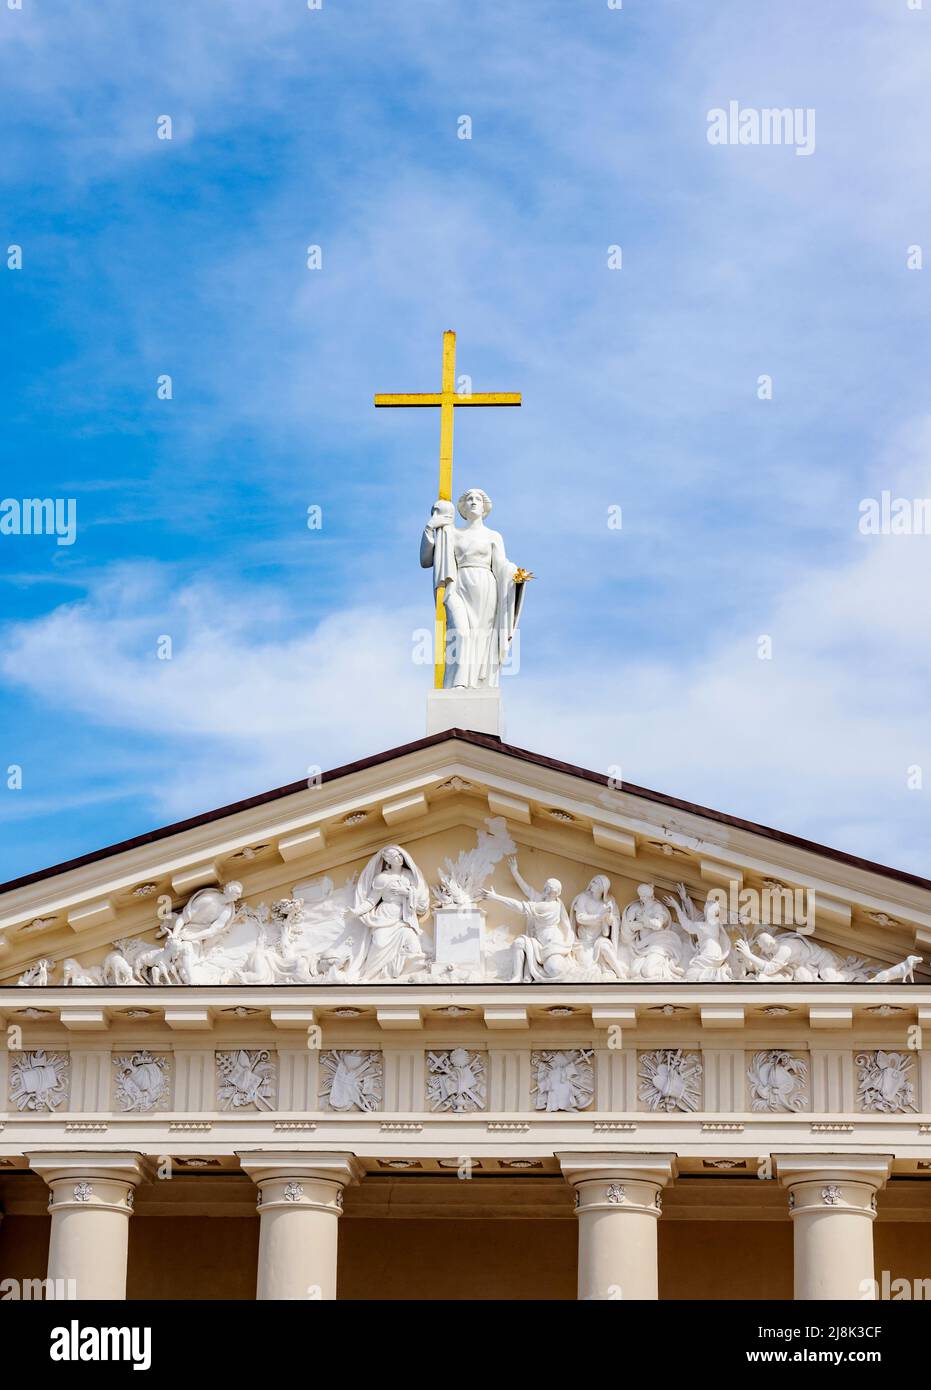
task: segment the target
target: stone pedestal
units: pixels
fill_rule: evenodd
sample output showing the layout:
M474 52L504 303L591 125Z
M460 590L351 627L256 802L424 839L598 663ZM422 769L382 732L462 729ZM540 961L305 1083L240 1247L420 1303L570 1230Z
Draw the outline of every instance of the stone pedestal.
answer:
M256 1299L261 1300L332 1300L336 1299L338 1222L342 1209L342 1188L361 1177L362 1167L354 1155L347 1153L290 1153L260 1152L239 1152L241 1168L254 1180L259 1190L260 1235Z
M484 914L478 909L450 907L436 909L434 916L435 959L438 964L450 965L456 968L481 970L484 922Z
M463 689L435 690L428 692L426 731L428 736L448 729L459 728L500 738L504 737L503 713L500 688L487 689Z
M667 1154L566 1153L557 1155L564 1175L576 1191L576 1213L579 1221L578 1296L580 1300L657 1300L658 1293L657 1222L662 1210L662 1187L675 1176L676 1155Z
M876 1212L876 1194L890 1175L892 1159L889 1155L773 1155L777 1176L788 1190L790 1211L794 1226L794 1296L796 1300L868 1300L876 1297L872 1225Z
M61 1282L65 1297L72 1296L80 1300L124 1300L126 1295L129 1218L133 1211L135 1188L148 1174L148 1167L140 1155L129 1153L82 1155L39 1153L29 1156L30 1168L44 1178L51 1190L50 1204L51 1224L47 1278Z

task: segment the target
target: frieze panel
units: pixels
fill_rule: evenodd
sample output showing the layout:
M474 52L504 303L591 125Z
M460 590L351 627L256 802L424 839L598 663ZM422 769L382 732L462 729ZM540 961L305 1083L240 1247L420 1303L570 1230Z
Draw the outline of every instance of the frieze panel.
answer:
M71 1063L69 1054L42 1049L36 1049L12 1054L9 1084L10 1103L18 1112L57 1112L68 1097Z
M321 1050L298 1084L286 1084L286 1065L307 1058L305 1051L256 1047L186 1049L180 1054L144 1047L115 1049L110 1057L113 1112L154 1119L180 1108L174 1088L176 1058L201 1059L206 1086L191 1108L240 1114L302 1111L364 1114L420 1111L435 1118L482 1113L619 1114L695 1115L719 1129L728 1114L745 1110L762 1120L825 1111L854 1120L857 1113L892 1116L918 1113L920 1060L909 1050L854 1047L829 1053L853 1080L849 1092L828 1094L818 1079L818 1055L796 1047L735 1051L735 1086L724 1088L711 1084L716 1050L670 1047L597 1051L589 1046L522 1047L447 1046L382 1050L362 1045ZM8 1054L9 1116L62 1115L100 1110L100 1101L76 1099L74 1072L83 1053L37 1048ZM386 1086L400 1057L410 1059L414 1090Z
M809 1060L803 1056L782 1049L768 1049L753 1053L750 1059L747 1074L750 1108L754 1112L793 1113L810 1108L810 1091Z
M410 851L398 844L385 845L339 887L327 875L295 886L291 896L253 907L242 902L242 884L200 888L179 911L154 924L155 938L119 938L98 965L68 957L61 965L61 983L70 986L405 984L613 982L895 983L913 981L919 955L885 968L859 957L845 956L812 938L810 924L786 931L750 920L744 907L735 912L723 890L712 889L699 907L681 883L675 895L658 894L654 884L641 884L633 901L620 908L607 874L599 873L567 903L557 876L532 884L521 873L514 842L503 818L489 818L474 847L446 860L432 887ZM17 984L40 988L57 982L58 965L45 958L31 964ZM487 884L499 865L505 862L516 891L502 894ZM506 922L488 925L488 905L496 903Z
M125 1113L147 1113L170 1109L171 1089L171 1057L166 1053L154 1053L145 1048L113 1057L114 1079L114 1098L115 1108Z

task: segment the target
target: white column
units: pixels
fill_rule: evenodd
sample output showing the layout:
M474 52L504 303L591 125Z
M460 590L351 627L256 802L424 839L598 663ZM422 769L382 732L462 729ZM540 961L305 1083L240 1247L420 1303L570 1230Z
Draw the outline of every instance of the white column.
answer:
M29 1155L30 1168L45 1179L51 1190L49 1206L51 1222L47 1278L63 1281L64 1296L92 1300L123 1300L126 1296L129 1219L133 1211L135 1187L149 1175L149 1166L138 1153L75 1154L46 1152Z
M584 1300L654 1300L658 1298L657 1224L662 1208L662 1189L676 1174L676 1156L671 1154L628 1154L599 1152L557 1154L564 1175L575 1189L576 1210L579 1222L578 1298Z
M352 1153L252 1152L239 1152L240 1165L259 1188L260 1239L256 1298L260 1300L336 1299L338 1228L343 1188L361 1177L362 1166Z
M776 1174L788 1191L790 1212L794 1225L794 1299L799 1300L862 1300L876 1297L872 1226L876 1213L876 1195L889 1176L893 1159L888 1155L791 1155L773 1155Z

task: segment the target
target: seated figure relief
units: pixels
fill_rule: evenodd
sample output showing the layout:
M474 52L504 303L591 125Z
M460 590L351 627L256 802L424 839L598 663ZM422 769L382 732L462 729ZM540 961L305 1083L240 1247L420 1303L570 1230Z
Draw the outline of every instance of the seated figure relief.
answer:
M565 907L561 880L550 875L539 889L521 875L516 847L504 819L491 817L477 834L475 846L437 869L433 888L412 854L400 844L386 844L338 888L327 875L295 886L288 897L254 907L243 902L240 882L198 889L180 910L161 915L152 938L118 938L98 964L86 964L69 955L60 962L62 983L69 986L343 984L360 982L447 983L494 981L517 983L569 981L628 982L892 983L913 981L919 955L885 966L845 955L813 939L810 930L781 930L729 918L721 897L712 890L698 908L681 882L675 895L658 896L655 884L640 884L635 898L620 909L608 874L596 873ZM475 954L465 963L434 945L431 905L438 924L442 915L446 940L454 939L459 924L474 934ZM36 988L57 983L58 961L45 957L30 964L16 983ZM504 862L521 896L499 893L488 882ZM492 904L503 909L492 924L487 920Z

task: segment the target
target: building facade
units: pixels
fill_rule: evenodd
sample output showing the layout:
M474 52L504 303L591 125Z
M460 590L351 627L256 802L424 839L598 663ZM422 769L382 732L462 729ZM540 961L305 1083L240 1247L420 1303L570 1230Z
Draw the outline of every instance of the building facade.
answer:
M13 1298L31 1280L83 1298L887 1299L931 1273L931 1031L931 882L509 747L494 737L448 729L400 749L7 885L0 892L0 1001L6 1045L0 1053L0 1295Z

